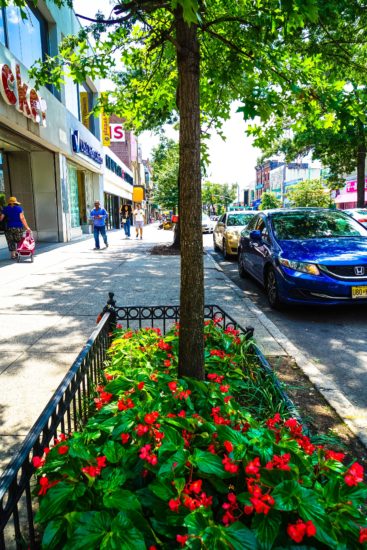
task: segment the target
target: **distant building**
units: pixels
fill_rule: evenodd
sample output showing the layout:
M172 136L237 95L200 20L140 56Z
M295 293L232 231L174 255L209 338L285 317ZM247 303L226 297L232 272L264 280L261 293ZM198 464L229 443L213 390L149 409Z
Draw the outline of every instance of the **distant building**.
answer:
M262 193L270 189L270 172L276 168L283 165L284 163L280 161L276 160L267 160L255 167L256 175L255 196L255 200L261 198Z
M321 168L317 163L305 162L292 162L287 164L281 161L269 160L256 167L255 197L252 204L257 207L261 200L261 196L264 191L272 191L283 204L287 205L287 194L288 190L301 181L308 179L315 179L320 177Z

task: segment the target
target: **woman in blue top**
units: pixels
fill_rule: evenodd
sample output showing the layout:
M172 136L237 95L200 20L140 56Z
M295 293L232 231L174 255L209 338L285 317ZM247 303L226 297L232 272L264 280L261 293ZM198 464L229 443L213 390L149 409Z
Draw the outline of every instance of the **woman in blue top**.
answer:
M26 230L31 231L24 216L22 207L15 197L10 197L8 200L8 205L4 207L0 215L0 222L6 217L6 221L7 227L5 231L5 235L10 253L11 253L11 259L17 259L17 244L21 239L24 231L23 226Z

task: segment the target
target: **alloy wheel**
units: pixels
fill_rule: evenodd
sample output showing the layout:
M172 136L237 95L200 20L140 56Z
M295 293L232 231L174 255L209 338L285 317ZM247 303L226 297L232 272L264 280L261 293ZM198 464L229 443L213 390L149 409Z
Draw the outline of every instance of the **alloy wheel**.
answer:
M268 301L270 306L275 309L279 308L281 305L281 301L279 297L278 285L275 272L273 268L269 268L266 275L266 282L265 284Z

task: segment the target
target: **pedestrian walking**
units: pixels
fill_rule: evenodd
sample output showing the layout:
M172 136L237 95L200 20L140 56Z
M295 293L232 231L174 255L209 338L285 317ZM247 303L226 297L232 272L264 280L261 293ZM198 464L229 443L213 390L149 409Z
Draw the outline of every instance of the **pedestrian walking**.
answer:
M130 212L128 205L123 205L121 209L121 220L124 228L125 236L126 238L130 238L130 229L131 225Z
M11 259L17 259L17 244L22 240L24 228L28 231L31 232L31 231L26 220L20 203L18 202L16 197L13 196L8 199L6 208L5 206L0 214L0 221L6 220L6 225L5 234Z
M93 221L94 228L95 250L100 250L100 244L99 235L101 235L103 239L106 248L108 248L108 243L106 231L106 221L108 218L108 214L106 210L100 206L100 201L94 201L94 209L90 213L90 217Z
M144 224L145 216L144 210L141 208L141 204L139 203L138 203L134 211L134 223L136 231L136 239L138 239L139 238L139 234L140 232L140 239L144 238L143 237L143 228Z

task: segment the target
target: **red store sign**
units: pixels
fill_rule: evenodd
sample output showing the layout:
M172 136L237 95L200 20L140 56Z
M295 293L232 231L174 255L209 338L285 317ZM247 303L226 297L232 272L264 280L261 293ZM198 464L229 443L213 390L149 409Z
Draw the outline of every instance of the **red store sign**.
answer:
M21 113L25 116L41 126L46 126L46 116L47 106L46 102L37 92L34 88L30 88L29 85L23 82L21 77L19 64L15 64L15 75L11 68L6 64L0 64L0 92L5 102L9 105L13 105Z
M346 183L346 192L349 193L357 192L357 181L355 180L351 180ZM367 177L365 180L365 190L367 190Z

